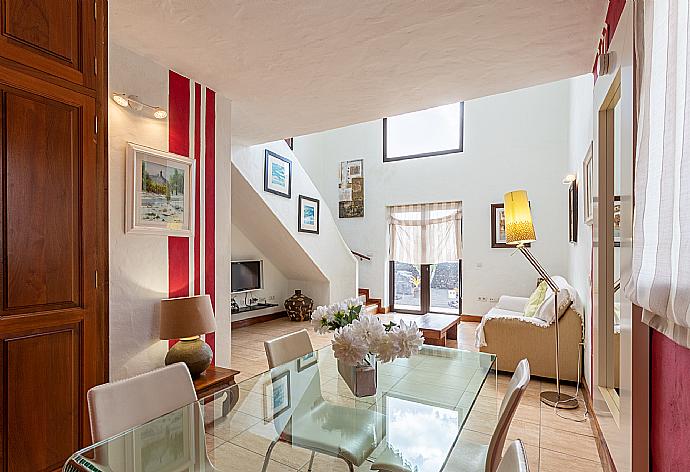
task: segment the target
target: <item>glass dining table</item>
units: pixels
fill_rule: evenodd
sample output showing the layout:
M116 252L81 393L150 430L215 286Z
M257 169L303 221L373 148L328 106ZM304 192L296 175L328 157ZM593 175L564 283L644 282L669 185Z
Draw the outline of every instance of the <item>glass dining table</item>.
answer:
M495 367L496 357L491 354L424 345L417 356L377 365L377 394L369 397L355 397L339 373L331 346L324 348L239 383L226 391L222 391L79 451L69 458L62 470L68 472L98 472L286 471L377 470L423 472L443 471L452 449L462 447L457 441L468 417L480 395L493 401L483 402L484 413L488 405L494 405L497 414L500 403Z

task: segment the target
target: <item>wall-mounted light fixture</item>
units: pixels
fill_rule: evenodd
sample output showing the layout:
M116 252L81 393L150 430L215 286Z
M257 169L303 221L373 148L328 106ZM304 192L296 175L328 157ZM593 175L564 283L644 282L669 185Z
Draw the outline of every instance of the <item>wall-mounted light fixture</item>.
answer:
M568 174L563 178L562 183L565 185L569 185L573 182L576 181L577 177L576 174Z
M138 97L124 94L126 93L113 93L112 96L114 102L121 106L126 108L128 107L139 112L145 109L152 112L153 117L161 120L167 118L168 114L166 110L160 107L149 105L138 100Z

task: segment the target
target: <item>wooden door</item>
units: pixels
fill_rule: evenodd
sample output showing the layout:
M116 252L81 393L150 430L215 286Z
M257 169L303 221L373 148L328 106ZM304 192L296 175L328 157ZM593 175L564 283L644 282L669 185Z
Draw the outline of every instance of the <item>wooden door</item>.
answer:
M105 122L105 17L94 17L94 3L75 0L0 0L0 317L0 413L4 421L0 434L0 468L3 472L44 471L59 470L71 453L91 442L85 396L89 388L107 380L107 301L106 294L107 274ZM101 35L93 34L100 27Z

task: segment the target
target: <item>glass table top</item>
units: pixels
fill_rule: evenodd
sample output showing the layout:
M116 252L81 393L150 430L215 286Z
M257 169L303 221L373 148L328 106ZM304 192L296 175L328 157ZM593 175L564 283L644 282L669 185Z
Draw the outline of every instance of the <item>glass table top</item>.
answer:
M495 355L425 345L417 356L377 365L377 394L369 397L355 397L341 376L330 346L246 380L232 387L75 453L64 466L63 471L163 472L200 471L282 471L307 470L314 451L313 470L396 470L434 472L442 470L471 410L481 391L498 398L496 381L484 383L493 371Z

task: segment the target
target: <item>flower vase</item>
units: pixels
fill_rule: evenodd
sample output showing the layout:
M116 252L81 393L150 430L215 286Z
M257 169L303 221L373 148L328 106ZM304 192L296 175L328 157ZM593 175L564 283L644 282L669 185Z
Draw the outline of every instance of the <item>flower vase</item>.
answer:
M343 362L339 359L337 360L338 370L341 376L352 392L355 397L375 396L377 389L377 360L375 355L369 354L362 363L354 366L348 365Z

